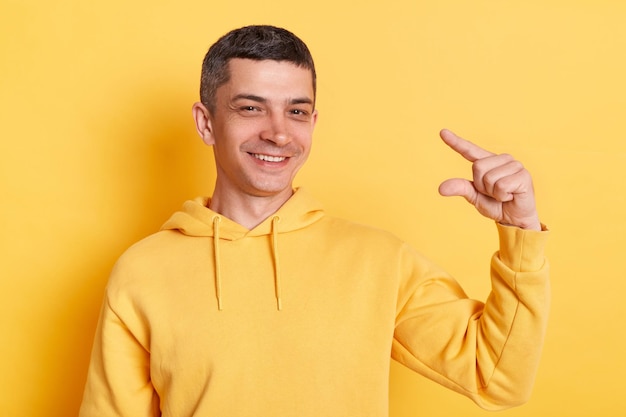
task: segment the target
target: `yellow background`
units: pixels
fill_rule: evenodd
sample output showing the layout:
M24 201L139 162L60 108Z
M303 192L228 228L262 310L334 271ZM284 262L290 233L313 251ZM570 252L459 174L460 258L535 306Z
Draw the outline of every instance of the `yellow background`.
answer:
M553 275L553 309L544 353L533 396L527 405L498 414L504 416L624 416L626 331L625 326L626 145L624 123L626 104L626 3L620 0L438 1L404 0L344 2L136 0L66 1L0 0L0 416L73 416L79 405L100 301L110 268L124 248L153 231L187 198L210 193L214 178L211 150L195 135L190 106L196 100L201 59L211 42L231 28L254 23L267 23L289 27L310 45L319 71L319 120L312 157L296 182L309 188L331 213L391 230L457 276L471 296L484 299L488 290L488 260L496 245L495 227L460 199L439 198L436 186L448 176L467 176L470 166L443 145L436 133L445 126L493 151L511 153L523 161L534 175L542 219L552 230L549 252ZM459 396L393 363L391 377L390 416L492 416Z

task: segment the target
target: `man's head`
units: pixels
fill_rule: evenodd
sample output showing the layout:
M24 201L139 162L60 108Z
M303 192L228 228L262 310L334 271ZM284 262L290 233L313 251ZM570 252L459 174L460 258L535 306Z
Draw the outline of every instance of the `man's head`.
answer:
M209 49L203 61L201 78L200 95L201 101L211 113L215 110L215 95L218 88L228 82L230 75L228 63L233 58L251 59L256 61L269 60L289 62L311 71L314 95L316 91L316 74L313 59L309 50L305 43L292 33L284 29L272 26L260 25L262 26L248 26L233 30L222 37Z
M303 42L286 30L269 26L252 26L235 30L227 34L211 47L204 60L201 87L201 103L195 103L192 109L197 131L205 144L212 146L216 164L217 177L211 205L213 209L226 210L222 202L237 199L249 199L282 204L293 194L293 178L308 158L318 113L315 107L315 72L310 52Z

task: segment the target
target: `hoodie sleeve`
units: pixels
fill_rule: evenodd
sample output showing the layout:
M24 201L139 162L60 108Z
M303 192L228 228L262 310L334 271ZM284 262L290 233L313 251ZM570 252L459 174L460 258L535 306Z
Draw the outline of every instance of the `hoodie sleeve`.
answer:
M107 296L104 301L94 343L83 400L79 415L81 417L155 417L160 416L159 399L152 385L150 375L150 353L136 338L125 323L111 306L110 296Z
M538 366L547 324L549 297L548 265L543 254L548 232L527 231L512 227L497 225L500 239L500 250L493 257L491 263L491 277L492 289L486 303L468 299L459 285L443 272L420 258L404 259L401 266L405 277L401 284L392 352L392 357L408 367L441 384L470 398L483 408L491 410L503 409L526 402L530 395Z

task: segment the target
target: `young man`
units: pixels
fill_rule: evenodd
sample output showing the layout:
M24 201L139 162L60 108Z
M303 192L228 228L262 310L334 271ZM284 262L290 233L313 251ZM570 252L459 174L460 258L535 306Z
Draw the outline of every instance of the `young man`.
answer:
M509 155L494 155L444 129L440 136L454 150L473 163L474 181L452 179L440 185L441 195L462 195L484 215L496 221L501 247L491 260L493 291L486 303L468 299L457 282L403 242L387 233L325 215L320 205L302 189L294 190L291 181L308 156L317 115L315 108L316 79L312 58L304 43L285 29L257 25L231 31L210 48L203 65L200 102L192 107L197 129L204 142L213 147L218 172L213 197L188 201L158 232L130 248L117 263L109 280L96 337L80 416L84 417L107 416L387 416L389 357L466 396L484 408L495 409L517 405L528 399L538 363L546 325L549 300L548 268L543 253L546 236L537 216L530 174Z

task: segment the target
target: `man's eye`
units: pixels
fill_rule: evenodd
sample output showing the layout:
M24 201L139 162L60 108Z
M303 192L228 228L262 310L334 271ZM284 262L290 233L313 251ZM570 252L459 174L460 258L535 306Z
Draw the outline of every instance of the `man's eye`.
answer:
M300 109L295 109L290 112L295 115L304 115L309 114L305 111Z

